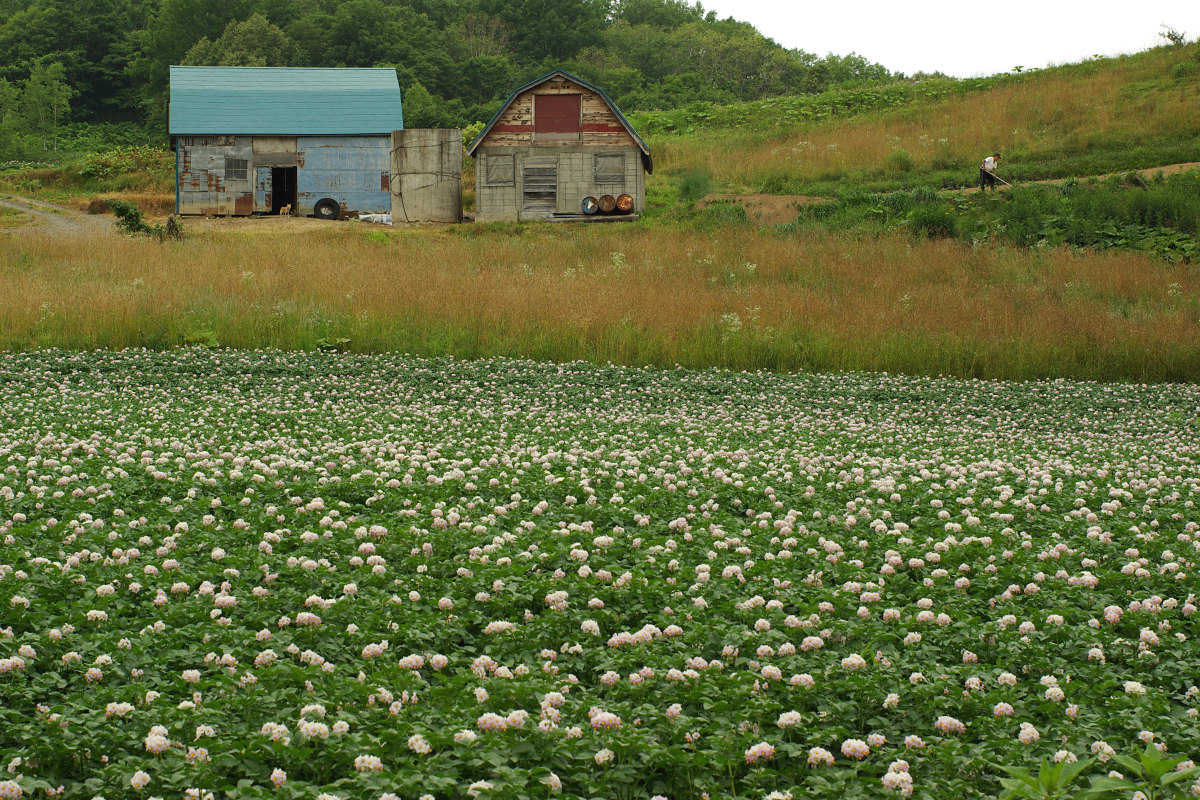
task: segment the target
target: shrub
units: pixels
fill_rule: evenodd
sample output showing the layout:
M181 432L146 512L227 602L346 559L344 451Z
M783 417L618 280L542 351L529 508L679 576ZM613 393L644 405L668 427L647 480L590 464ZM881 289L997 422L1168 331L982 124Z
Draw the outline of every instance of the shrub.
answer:
M910 211L908 217L908 223L914 234L931 238L953 238L957 233L957 220L955 210L947 204L937 201L921 203Z
M681 174L675 178L678 194L684 201L694 202L708 194L712 184L712 175L706 170L695 169Z
M141 147L121 147L101 152L86 154L79 163L79 175L93 181L111 180L123 174L161 171L170 167L171 153L160 148L140 146Z
M914 161L912 156L904 148L895 148L889 155L887 161L887 166L889 171L894 172L906 173L911 171L914 166Z
M1180 62L1173 66L1170 73L1170 77L1177 80L1189 78L1200 74L1200 60L1194 59Z
M184 235L182 225L178 218L174 216L169 217L164 226L152 225L145 222L143 212L134 205L128 202L116 199L106 201L108 206L118 218L116 224L119 230L132 235L141 235L154 237L161 241L165 239L182 239Z

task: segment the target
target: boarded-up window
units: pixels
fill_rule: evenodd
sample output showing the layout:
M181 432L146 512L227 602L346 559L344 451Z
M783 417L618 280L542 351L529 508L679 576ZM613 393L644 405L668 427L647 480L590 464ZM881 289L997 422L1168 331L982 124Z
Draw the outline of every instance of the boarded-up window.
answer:
M624 182L625 156L621 153L613 154L598 154L594 156L594 183L619 183Z
M237 180L247 180L248 176L248 159L225 158L225 177L226 181Z
M534 124L535 132L542 133L568 132L573 133L580 131L581 118L580 114L581 102L581 94L563 94L561 95L535 95Z
M508 185L513 185L515 172L513 155L488 155L486 159L486 183L493 186Z

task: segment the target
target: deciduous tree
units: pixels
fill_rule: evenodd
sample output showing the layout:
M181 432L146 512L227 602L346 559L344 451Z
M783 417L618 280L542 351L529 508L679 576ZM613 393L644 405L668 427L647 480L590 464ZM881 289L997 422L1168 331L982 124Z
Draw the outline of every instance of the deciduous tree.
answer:
M32 67L30 76L25 83L21 99L21 105L25 122L42 137L43 150L57 149L59 127L70 109L69 101L74 92L64 79L65 70L60 62L37 64Z
M188 51L181 63L188 65L273 67L300 66L304 60L299 47L279 28L272 24L260 14L255 14L244 21L231 22L219 38L214 41L204 37Z

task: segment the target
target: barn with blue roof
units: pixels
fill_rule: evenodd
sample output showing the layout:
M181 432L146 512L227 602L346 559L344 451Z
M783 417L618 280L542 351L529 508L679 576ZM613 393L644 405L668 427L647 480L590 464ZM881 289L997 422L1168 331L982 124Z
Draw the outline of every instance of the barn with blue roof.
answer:
M389 213L392 199L390 174L392 132L403 129L401 95L395 70L388 68L282 68L171 66L169 132L176 155L177 213L217 216L290 213L331 219L363 213Z

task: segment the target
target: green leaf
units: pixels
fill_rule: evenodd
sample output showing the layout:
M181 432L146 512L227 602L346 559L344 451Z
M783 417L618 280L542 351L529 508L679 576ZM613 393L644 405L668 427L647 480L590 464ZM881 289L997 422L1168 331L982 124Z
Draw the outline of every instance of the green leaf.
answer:
M1038 772L1037 785L1044 793L1048 794L1055 788L1059 764L1058 766L1048 759L1043 759L1040 765Z
M1000 778L999 781L1006 791L1002 796L1004 798L1012 798L1033 797L1037 796L1036 784L1032 780L1026 781L1022 779L1012 778Z
M1175 771L1161 778L1159 784L1165 786L1182 781L1191 780L1200 775L1200 767L1194 767L1186 770Z
M1104 798L1113 797L1117 793L1137 789L1139 784L1123 778L1115 778L1105 775L1092 778L1090 788L1080 795L1085 798Z
M1058 786L1063 787L1069 784L1082 772L1093 764L1095 760L1094 758L1088 758L1072 762L1063 762Z
M1114 754L1112 757L1114 761L1121 765L1127 770L1140 777L1143 775L1143 767L1140 761L1132 757L1121 754Z

